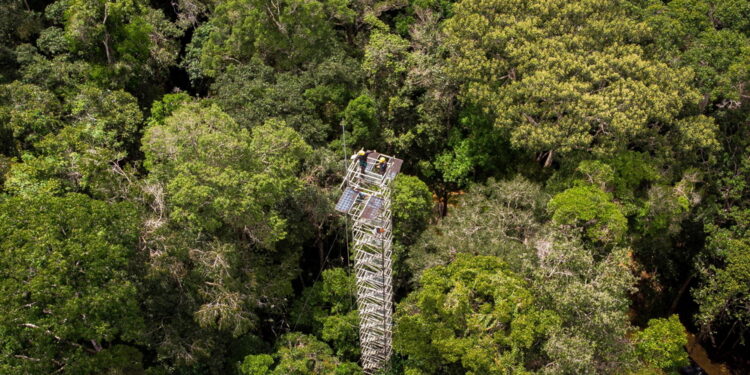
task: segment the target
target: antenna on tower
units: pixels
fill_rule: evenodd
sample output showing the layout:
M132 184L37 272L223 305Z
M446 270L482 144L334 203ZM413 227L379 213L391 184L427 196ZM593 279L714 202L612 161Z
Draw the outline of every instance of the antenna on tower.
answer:
M393 303L392 270L391 260L392 248L391 183L400 170L403 162L401 159L371 151L360 150L352 159L341 187L344 191L336 206L336 210L350 216L353 220L352 233L355 271L357 290L357 304L359 315L359 333L362 365L365 373L369 375L384 367L392 354L392 325Z

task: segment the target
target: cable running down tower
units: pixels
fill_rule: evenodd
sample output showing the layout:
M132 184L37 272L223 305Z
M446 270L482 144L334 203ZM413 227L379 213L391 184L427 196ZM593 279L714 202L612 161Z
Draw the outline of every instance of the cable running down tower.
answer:
M371 374L383 367L390 357L392 349L392 327L393 297L391 256L392 248L391 183L400 170L403 160L374 152L361 153L352 159L342 185L344 191L336 206L336 210L350 216L353 221L352 229L354 261L357 291L357 304L359 315L359 332L362 365L366 374Z

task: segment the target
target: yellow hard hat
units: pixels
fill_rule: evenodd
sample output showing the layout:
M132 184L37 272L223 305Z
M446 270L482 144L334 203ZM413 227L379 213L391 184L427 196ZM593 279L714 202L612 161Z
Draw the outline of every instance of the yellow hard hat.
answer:
M365 155L365 152L362 150L361 149L358 153L358 155L363 156Z
M380 157L379 162L384 163L386 162L386 158L384 157Z

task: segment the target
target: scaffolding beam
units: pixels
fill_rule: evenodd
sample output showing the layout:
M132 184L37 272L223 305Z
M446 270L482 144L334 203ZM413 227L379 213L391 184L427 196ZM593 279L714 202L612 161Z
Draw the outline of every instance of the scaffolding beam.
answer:
M370 375L385 366L392 353L392 332L393 298L392 275L392 247L391 183L400 170L403 161L390 156L371 152L366 158L367 163L363 166L358 158L353 159L347 169L345 178L341 186L344 191L335 208L353 219L352 234L354 269L356 277L357 304L359 316L359 333L361 352L361 361L365 374ZM385 168L376 170L375 166L382 156L387 162Z

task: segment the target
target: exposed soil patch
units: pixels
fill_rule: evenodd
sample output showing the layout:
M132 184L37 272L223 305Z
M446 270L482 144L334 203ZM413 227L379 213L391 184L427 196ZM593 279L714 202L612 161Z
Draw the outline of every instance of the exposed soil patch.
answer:
M717 363L712 362L704 348L702 347L693 333L688 332L688 344L686 348L691 359L709 375L732 375L732 373L725 364Z

